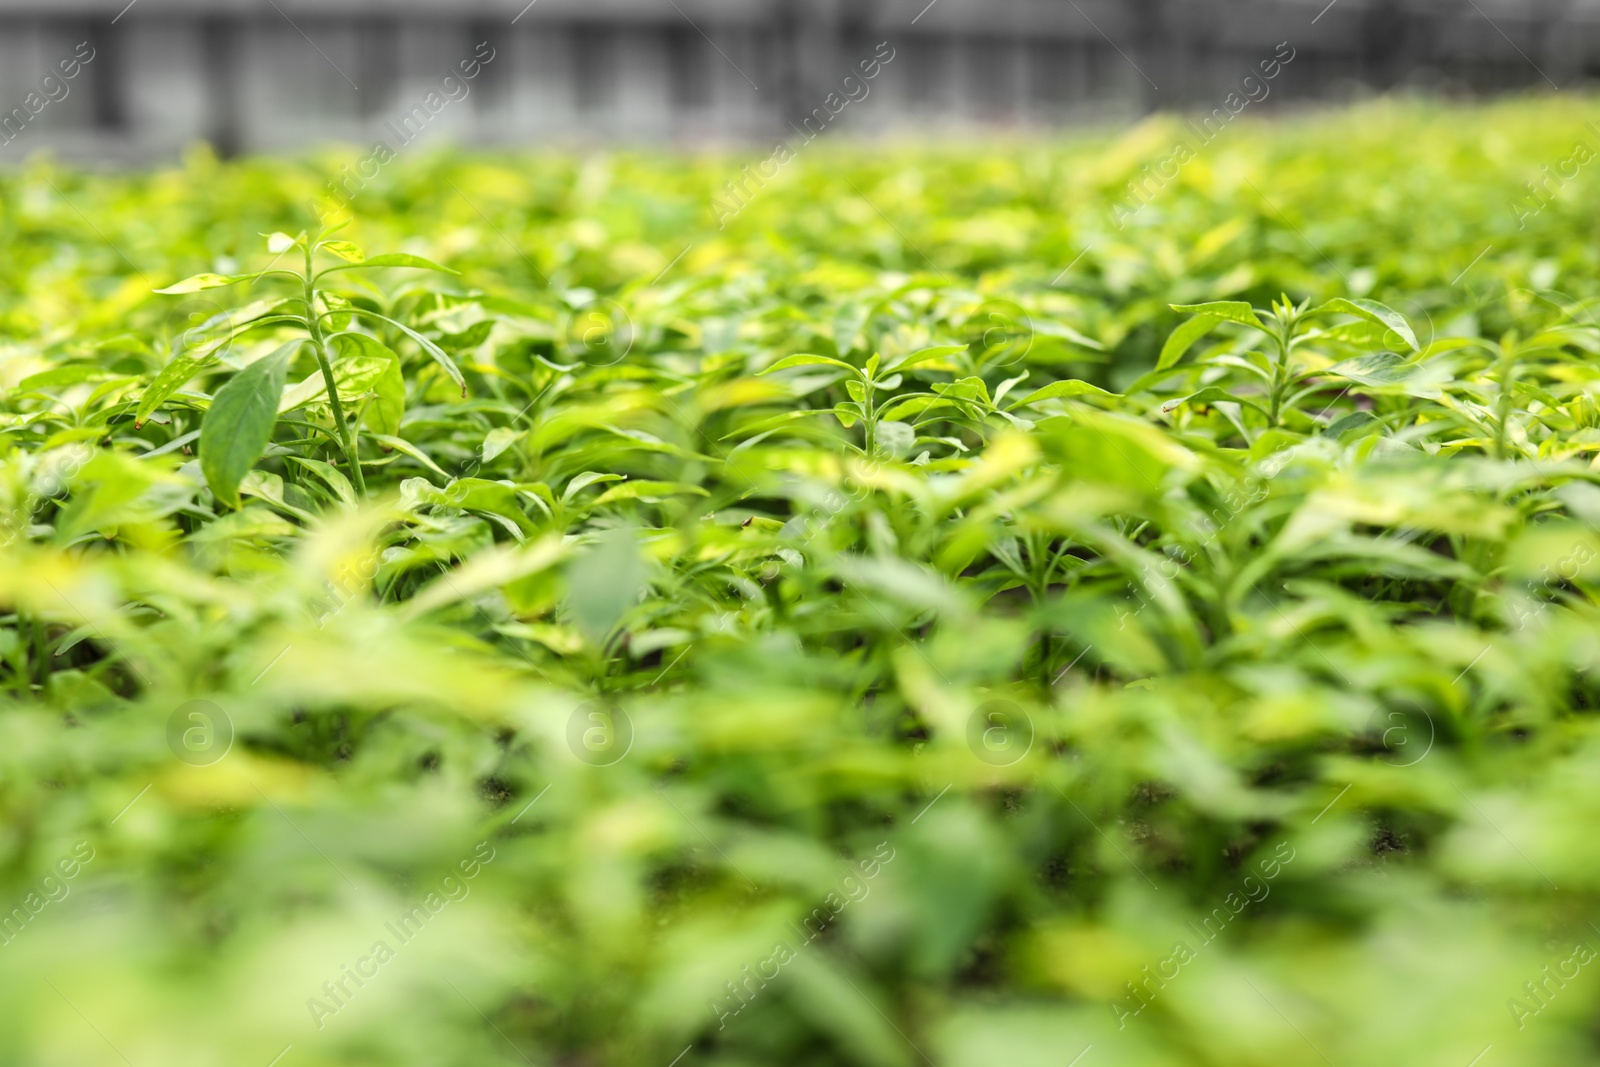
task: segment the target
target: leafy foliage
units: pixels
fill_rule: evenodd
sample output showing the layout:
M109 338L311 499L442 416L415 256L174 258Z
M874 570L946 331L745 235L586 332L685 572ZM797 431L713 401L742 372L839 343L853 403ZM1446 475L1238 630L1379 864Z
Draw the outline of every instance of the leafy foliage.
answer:
M0 493L9 545L0 556L4 891L20 910L0 933L0 1059L45 1063L325 1063L660 1063L908 1064L1433 1064L1593 1062L1596 725L1600 290L1593 217L1575 191L1516 213L1526 161L1565 157L1587 113L1553 100L1466 111L1386 104L1290 125L1234 127L1121 230L1111 220L1120 189L1171 137L1160 118L1112 142L1013 145L976 155L816 147L719 232L706 214L729 160L435 158L397 164L360 194L344 227L307 217L317 166L193 158L169 173L91 177L38 161L1 181Z

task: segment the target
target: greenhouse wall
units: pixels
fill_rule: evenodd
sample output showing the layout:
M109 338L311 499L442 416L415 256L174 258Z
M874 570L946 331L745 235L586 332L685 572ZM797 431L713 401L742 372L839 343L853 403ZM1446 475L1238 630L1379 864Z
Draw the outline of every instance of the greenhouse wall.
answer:
M807 117L862 134L1013 129L1124 120L1153 109L1212 110L1343 98L1376 88L1465 93L1573 86L1600 69L1600 4L1282 0L895 0L554 0L438 3L283 0L0 0L0 163L43 148L77 158L134 159L169 156L202 139L226 154L294 148L326 141L388 142L408 136L475 144L760 142L800 128Z

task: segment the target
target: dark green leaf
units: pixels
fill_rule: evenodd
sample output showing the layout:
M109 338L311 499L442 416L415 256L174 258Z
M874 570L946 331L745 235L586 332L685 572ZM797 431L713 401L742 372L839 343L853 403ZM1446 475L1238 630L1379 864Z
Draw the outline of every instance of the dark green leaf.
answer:
M290 362L303 341L294 341L249 365L218 390L202 424L200 442L200 464L208 484L219 501L230 507L239 508L239 484L261 456L271 438Z

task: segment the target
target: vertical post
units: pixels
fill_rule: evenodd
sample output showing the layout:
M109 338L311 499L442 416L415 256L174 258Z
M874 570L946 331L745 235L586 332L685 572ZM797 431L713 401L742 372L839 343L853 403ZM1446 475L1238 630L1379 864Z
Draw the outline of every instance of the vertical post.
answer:
M97 132L120 132L126 128L128 118L124 102L128 96L125 69L120 62L121 50L113 39L117 35L107 32L108 26L97 20L85 24L82 29L83 39L89 43L96 61L86 70L89 96L90 123Z
M206 135L218 155L224 159L238 155L242 147L243 133L239 102L241 72L239 68L238 26L235 20L226 16L208 16L202 21L201 38L203 76L208 102Z
M1135 18L1135 48L1143 74L1137 84L1140 113L1149 114L1164 106L1173 107L1181 98L1167 24L1169 0L1132 0L1128 8ZM1155 87L1163 84L1168 87L1164 94Z

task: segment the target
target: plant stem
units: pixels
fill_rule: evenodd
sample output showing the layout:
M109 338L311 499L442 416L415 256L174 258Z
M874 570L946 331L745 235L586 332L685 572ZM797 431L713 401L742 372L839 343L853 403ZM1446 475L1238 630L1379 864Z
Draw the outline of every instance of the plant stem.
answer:
M42 694L49 694L51 669L48 637L44 621L38 615L31 618L32 656L36 681Z
M864 441L865 451L869 459L876 455L876 416L875 391L872 380L870 376L863 376L864 390L864 397L863 408L865 416L864 421Z
M1500 395L1498 399L1495 447L1495 455L1498 460L1506 460L1508 451L1508 426L1511 416L1513 392L1512 384L1515 367L1515 349L1503 344L1500 371Z
M313 273L311 243L308 238L306 249L307 266L305 284L306 320L308 324L314 351L324 379L336 427L358 495L365 497L366 491L355 433L346 418L337 390L335 378L327 353L315 302L315 293L312 281Z
M1274 336L1278 347L1278 354L1271 391L1270 420L1272 427L1276 428L1281 424L1280 414L1283 397L1287 387L1289 355L1289 345L1286 328Z

